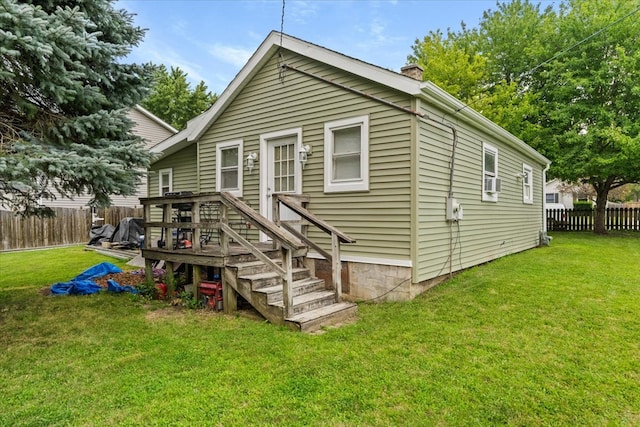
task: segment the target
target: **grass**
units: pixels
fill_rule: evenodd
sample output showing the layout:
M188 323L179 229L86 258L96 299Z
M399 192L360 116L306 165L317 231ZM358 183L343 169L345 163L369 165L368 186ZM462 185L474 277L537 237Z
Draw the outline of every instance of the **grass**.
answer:
M241 317L147 305L129 295L97 295L82 297L41 297L36 289L71 277L104 258L77 248L0 255L0 425L408 425L640 425L640 319L637 314L640 297L640 237L601 237L590 234L557 233L551 246L513 255L465 272L408 303L360 304L358 322L318 335L306 335Z

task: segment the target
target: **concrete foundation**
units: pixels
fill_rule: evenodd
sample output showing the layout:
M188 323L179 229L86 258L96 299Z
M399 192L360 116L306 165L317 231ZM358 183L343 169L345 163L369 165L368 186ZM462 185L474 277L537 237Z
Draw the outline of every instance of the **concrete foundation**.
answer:
M410 300L446 279L446 276L418 283L412 283L412 267L407 267L351 262L342 262L342 286L344 299L354 301L373 301L377 302L396 301L405 301ZM307 258L307 267L311 269L311 274L324 280L328 287L332 286L331 267L329 262L325 260Z

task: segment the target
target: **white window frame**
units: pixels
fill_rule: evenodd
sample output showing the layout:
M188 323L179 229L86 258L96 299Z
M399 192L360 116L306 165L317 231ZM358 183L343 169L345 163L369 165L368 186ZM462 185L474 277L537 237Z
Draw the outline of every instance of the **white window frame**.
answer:
M159 176L158 185L159 185L158 192L160 197L164 196L163 188L162 184L163 178L163 176L168 175L169 177L169 188L167 192L172 192L173 190L172 168L167 168L165 169L160 169L158 172L158 178Z
M226 191L237 197L242 197L243 187L243 170L244 166L243 161L243 139L238 140L216 143L216 192ZM238 162L237 166L238 170L238 175L237 188L221 188L222 166L222 152L223 150L236 147L238 150Z
M324 128L324 192L344 192L369 191L369 116L359 116L357 117L349 118L325 123ZM346 128L357 127L359 125L361 129L360 152L360 178L347 180L333 180L333 159L334 155L333 150L333 131Z
M523 199L523 203L528 204L533 204L533 168L527 164L523 164L522 169Z
M491 174L491 177L498 179L499 177L499 170L498 166L499 164L498 149L491 145L483 142L482 147L482 174L481 179L482 197L482 201L497 202L498 200L498 192L490 192L486 191L486 187L485 183L487 174ZM495 172L487 172L485 162L485 152L491 152L494 154L495 162Z

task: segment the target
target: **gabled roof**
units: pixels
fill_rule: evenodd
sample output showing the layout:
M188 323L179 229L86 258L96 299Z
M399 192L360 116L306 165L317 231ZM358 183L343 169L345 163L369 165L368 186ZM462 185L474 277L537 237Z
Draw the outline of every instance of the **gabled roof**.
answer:
M185 129L154 146L151 151L164 156L175 152L198 140L203 134L225 110L241 91L280 48L287 50L359 76L437 105L446 110L458 111L458 115L498 136L511 146L532 156L542 163L550 163L550 161L519 139L430 82L422 82L390 70L379 67L326 48L276 31L272 31L220 96L210 109L189 121Z

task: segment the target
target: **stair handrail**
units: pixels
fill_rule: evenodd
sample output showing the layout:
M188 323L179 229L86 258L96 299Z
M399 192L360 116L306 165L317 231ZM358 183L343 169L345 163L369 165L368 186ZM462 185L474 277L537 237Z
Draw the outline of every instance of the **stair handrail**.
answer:
M220 200L223 206L220 222L220 229L222 233L221 249L224 255L228 248L228 237L230 236L273 270L280 276L283 282L283 298L285 319L293 314L293 257L306 255L307 246L302 241L297 241L278 227L276 223L261 215L229 192L220 192ZM275 262L265 255L249 241L243 238L227 225L227 208L231 209L240 215L274 240L280 248L283 267L278 266Z
M351 244L356 242L356 240L325 221L321 219L298 203L294 199L291 195L278 193L273 194L274 210L274 220L283 227L290 233L315 250L332 264L332 280L334 287L335 301L340 302L342 298L342 292L340 246L341 243ZM310 223L314 225L327 234L331 235L331 255L304 234L297 230L289 224L279 218L279 203L281 203Z

